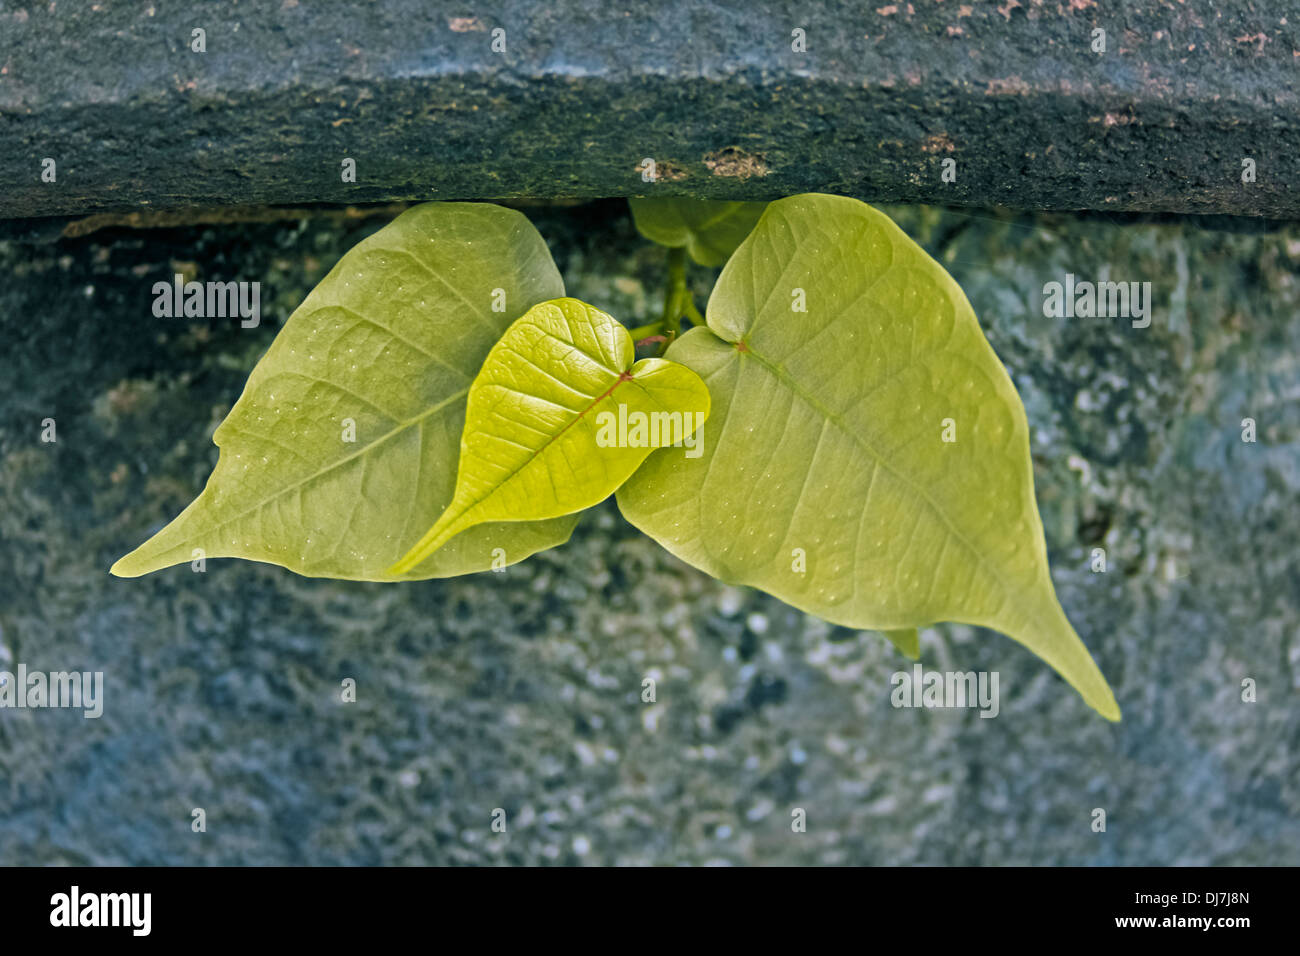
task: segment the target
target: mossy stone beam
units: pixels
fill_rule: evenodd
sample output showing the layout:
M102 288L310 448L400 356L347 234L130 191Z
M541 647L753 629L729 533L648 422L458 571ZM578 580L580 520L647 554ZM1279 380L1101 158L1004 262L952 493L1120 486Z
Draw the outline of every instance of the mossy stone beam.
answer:
M614 3L595 0L312 4L295 0L195 0L182 4L0 3L0 218L207 205L526 197L537 199L662 195L759 199L817 190L879 201L1033 208L1224 213L1288 217L1300 211L1300 12L1283 0L1235 4L1143 0L1117 5L1078 0L859 2Z

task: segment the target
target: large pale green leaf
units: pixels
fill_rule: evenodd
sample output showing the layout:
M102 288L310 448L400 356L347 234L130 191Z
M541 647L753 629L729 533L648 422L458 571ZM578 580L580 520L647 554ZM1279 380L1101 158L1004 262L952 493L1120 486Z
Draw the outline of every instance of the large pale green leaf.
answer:
M709 393L698 375L686 367L656 357L635 361L634 344L627 330L610 316L575 299L560 299L536 306L514 323L491 351L470 390L455 494L446 511L392 571L401 574L481 522L554 518L592 506L612 494L654 450L680 441L684 447L663 452L684 457L699 451L697 431L709 413Z
M217 465L201 495L162 531L114 565L112 573L131 577L190 560L196 548L207 557L240 557L278 564L302 574L364 580L393 580L386 569L407 550L452 499L467 392L485 357L512 321L537 303L563 294L562 281L541 237L522 214L492 205L433 203L413 208L348 252L293 314L251 374L241 397L213 436L221 450ZM567 539L577 518L566 517L544 522L481 525L405 575L410 578L440 577L512 563Z
M714 410L703 457L692 460L656 452L617 494L627 519L681 558L721 578L761 588L804 610L849 627L898 631L947 620L986 626L1010 635L1052 665L1101 715L1118 720L1120 711L1103 676L1064 615L1050 581L1043 532L1034 497L1027 422L1021 402L955 281L884 215L857 200L808 194L775 202L725 267L707 307L707 328L694 328L670 347L667 356L698 371L710 389Z
M669 247L685 247L693 260L702 265L712 267L722 265L757 223L766 205L761 202L729 202L674 198L652 199L632 198L629 202L637 229L648 239Z

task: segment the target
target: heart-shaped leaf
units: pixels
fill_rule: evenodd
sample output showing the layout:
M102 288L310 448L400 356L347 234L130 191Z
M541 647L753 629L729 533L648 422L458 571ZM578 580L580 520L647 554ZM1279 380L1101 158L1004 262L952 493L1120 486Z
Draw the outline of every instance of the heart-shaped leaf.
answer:
M387 569L451 501L467 395L475 374L510 322L537 303L563 294L563 283L541 237L521 213L488 204L432 203L413 208L348 252L292 315L249 377L245 390L212 438L222 451L203 493L163 530L111 568L115 575L134 576L201 557L239 557L278 564L302 574L362 580L394 580ZM576 517L541 522L480 525L403 577L440 577L507 565L569 539Z
M630 521L684 560L722 579L755 586L830 621L855 628L896 631L948 620L994 628L1013 637L1053 666L1099 712L1113 721L1120 713L1108 685L1061 610L1049 574L1043 531L1034 498L1027 422L1021 402L957 283L884 215L855 199L805 194L773 203L724 269L707 306L707 328L693 328L669 348L667 356L701 373L714 400L710 439L700 459L655 453L618 493L619 506Z
M687 456L701 452L698 431L709 413L709 393L700 378L688 368L656 357L635 361L633 341L627 330L610 316L575 299L561 299L536 306L514 323L491 351L470 390L455 494L447 509L427 533L392 570L397 575L417 565L465 530L483 522L554 518L595 505L615 491L654 449L681 442L685 449L663 453Z
M632 198L629 202L637 229L647 238L659 244L674 248L685 247L694 262L710 267L722 265L756 225L766 205L761 202L728 202L674 198L652 199Z

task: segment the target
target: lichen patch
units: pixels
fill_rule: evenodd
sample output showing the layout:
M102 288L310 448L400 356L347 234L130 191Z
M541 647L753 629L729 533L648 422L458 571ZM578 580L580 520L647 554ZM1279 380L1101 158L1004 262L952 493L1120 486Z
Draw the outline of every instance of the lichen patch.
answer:
M707 154L703 157L704 165L716 176L731 177L745 179L755 176L761 177L768 175L771 171L762 155L748 153L735 146L722 148Z

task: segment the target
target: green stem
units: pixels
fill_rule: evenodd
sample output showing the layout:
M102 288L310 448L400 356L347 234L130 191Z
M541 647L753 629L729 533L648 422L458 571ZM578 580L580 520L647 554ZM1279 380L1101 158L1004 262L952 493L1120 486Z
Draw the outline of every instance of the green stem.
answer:
M702 326L706 324L706 320L696 307L692 295L688 295L685 305L686 307L686 316L690 318L693 323L698 326Z
M665 340L659 351L660 356L681 333L681 318L688 317L695 325L705 325L705 320L695 305L693 296L687 284L686 249L678 247L668 249L668 275L665 287L663 308L660 320L628 330L636 343L655 336L664 336Z
M630 329L629 332L634 342L639 342L645 339L656 335L663 334L665 327L665 323L662 320Z
M666 326L666 333L674 337L680 332L680 319L684 312L684 303L688 295L686 287L686 265L685 260L686 250L682 247L668 249L668 281L665 293L663 320Z

